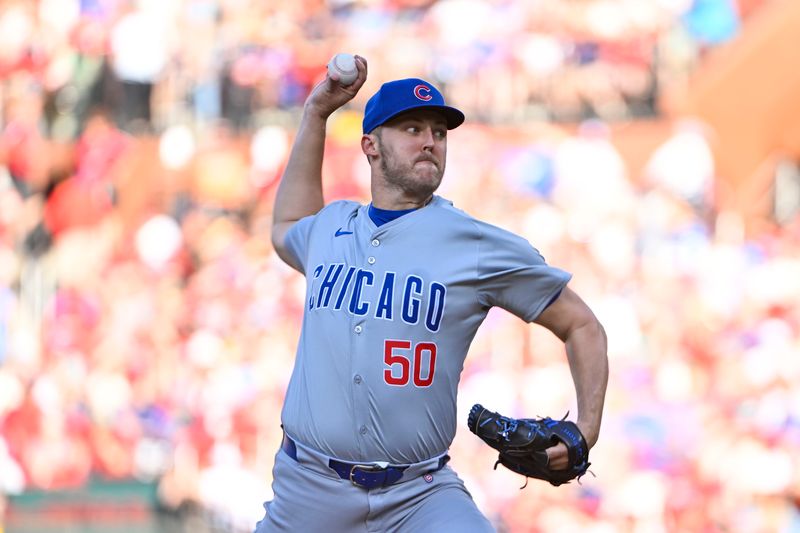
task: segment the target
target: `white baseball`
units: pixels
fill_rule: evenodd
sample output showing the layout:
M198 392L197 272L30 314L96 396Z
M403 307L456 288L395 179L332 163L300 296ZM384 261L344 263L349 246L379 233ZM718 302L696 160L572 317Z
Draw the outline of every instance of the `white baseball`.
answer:
M332 58L328 64L328 73L332 78L334 73L338 74L339 83L346 86L352 84L356 79L358 75L358 70L356 64L355 58L352 54L344 53L339 53Z

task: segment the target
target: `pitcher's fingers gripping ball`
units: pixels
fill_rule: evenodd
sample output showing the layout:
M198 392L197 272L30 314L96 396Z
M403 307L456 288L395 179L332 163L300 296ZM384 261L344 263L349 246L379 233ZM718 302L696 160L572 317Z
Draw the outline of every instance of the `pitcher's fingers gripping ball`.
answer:
M338 53L329 62L327 66L329 76L344 86L350 85L357 79L358 71L355 58L352 54L344 53Z
M584 475L590 465L588 461L588 446L578 426L570 421L547 418L533 419L517 419L506 417L486 409L481 404L474 404L468 416L468 428L490 446L499 451L499 457L495 465L500 464L517 473L531 478L542 479L556 486L569 482ZM557 444L562 441L568 449L569 464L565 470L550 470L548 462L548 456L545 450Z

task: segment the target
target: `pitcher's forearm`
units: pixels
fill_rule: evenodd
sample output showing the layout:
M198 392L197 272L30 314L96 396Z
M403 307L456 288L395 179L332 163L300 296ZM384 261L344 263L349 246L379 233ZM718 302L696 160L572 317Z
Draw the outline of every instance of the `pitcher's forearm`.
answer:
M293 222L319 211L324 205L321 176L327 118L308 108L304 112L290 156L285 169L277 192L273 214L273 223L276 225L288 222Z
M566 348L577 396L578 418L577 422L591 448L598 439L608 378L607 342L605 333L599 322L593 322L578 329L571 335L566 344Z
M327 76L314 87L306 100L299 129L278 189L273 210L273 240L280 249L283 245L283 238L288 228L302 218L316 213L324 207L322 188L322 165L325 141L326 123L329 116L353 98L364 84L367 76L367 62L363 57L355 56L358 77L352 84L345 86Z

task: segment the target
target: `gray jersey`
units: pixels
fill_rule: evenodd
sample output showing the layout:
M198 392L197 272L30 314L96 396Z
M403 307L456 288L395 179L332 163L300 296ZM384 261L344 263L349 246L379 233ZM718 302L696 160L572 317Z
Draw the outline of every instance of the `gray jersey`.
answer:
M530 323L570 280L570 274L547 265L541 255L525 240L509 232L477 220L452 206L451 202L436 196L428 205L377 228L368 215L368 207L347 200L331 203L315 215L301 220L287 233L287 248L308 280L302 331L282 414L283 425L290 436L328 455L347 461L386 461L397 464L416 463L446 452L456 432L456 394L464 360L475 333L491 307L500 306Z

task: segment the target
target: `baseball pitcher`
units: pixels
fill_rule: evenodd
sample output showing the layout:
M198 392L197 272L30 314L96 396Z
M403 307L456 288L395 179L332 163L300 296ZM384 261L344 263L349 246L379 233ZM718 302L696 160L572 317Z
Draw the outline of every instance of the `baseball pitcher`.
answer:
M329 74L309 95L289 160L276 196L272 241L281 259L305 275L307 288L303 321L294 368L281 416L284 437L274 463L273 500L265 503L266 513L255 532L486 532L494 530L449 464L448 450L457 429L456 393L465 358L474 335L491 307L498 306L527 321L542 325L564 341L577 395L577 421L509 418L476 404L466 421L472 432L499 451L499 463L523 475L561 484L582 475L588 466L588 452L598 438L608 374L605 331L585 303L567 286L571 275L548 264L525 239L476 219L435 194L445 172L448 132L464 123L464 113L446 104L441 93L431 83L415 78L387 82L367 101L360 145L371 169L371 204L337 201L324 205L321 174L327 117L356 95L367 79L367 61L357 56L358 78L348 86Z

